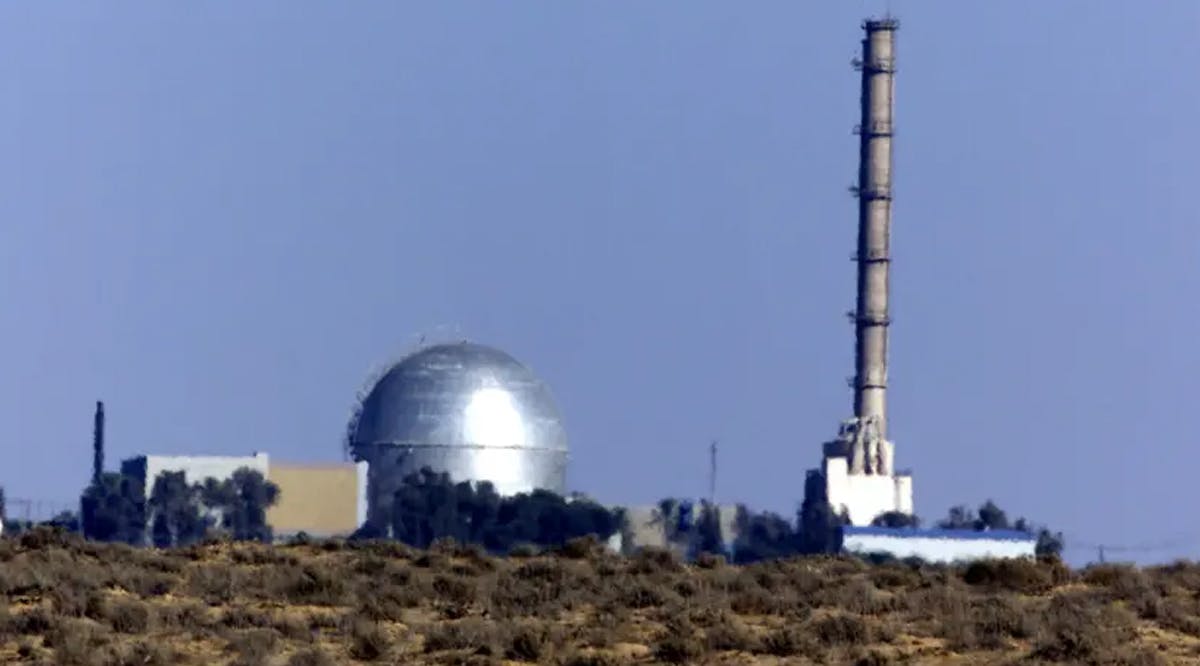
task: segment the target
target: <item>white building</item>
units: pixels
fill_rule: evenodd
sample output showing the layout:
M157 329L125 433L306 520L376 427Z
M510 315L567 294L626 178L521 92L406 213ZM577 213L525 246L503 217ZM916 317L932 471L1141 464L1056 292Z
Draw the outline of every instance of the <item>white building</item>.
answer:
M916 558L932 563L952 563L983 559L1018 558L1032 558L1036 556L1037 537L1033 535L1015 530L992 530L984 531L846 526L842 529L843 551L858 555L889 555L899 559Z
M269 459L267 454L257 452L250 456L177 456L141 455L122 462L122 472L141 480L147 497L152 491L155 480L164 472L183 472L188 484L202 483L207 479L211 478L219 481L231 478L236 471L242 468L248 468L258 472L265 478L269 478Z
M817 497L808 497L809 500L826 500L835 514L847 520L850 525L869 526L880 515L888 513L913 514L913 490L911 474L893 471L894 444L879 435L872 418L851 418L842 424L837 438L825 444L821 469L810 471L810 481L806 487L806 493L815 493Z

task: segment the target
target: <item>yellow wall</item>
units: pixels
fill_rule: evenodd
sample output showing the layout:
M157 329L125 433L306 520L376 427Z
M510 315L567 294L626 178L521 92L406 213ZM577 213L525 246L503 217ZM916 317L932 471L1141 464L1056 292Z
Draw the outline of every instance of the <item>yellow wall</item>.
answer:
M349 535L357 528L357 492L358 480L356 468L351 464L341 465L335 464L306 466L281 464L271 462L268 472L269 480L277 485L280 491L279 501L267 511L268 522L276 534L285 534L303 531L315 536Z

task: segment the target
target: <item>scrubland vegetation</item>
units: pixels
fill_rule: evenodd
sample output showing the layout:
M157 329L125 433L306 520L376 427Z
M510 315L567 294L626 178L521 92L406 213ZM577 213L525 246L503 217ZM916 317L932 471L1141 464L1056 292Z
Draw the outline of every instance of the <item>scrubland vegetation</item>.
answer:
M1142 570L1109 564L1074 572L1053 560L989 562L949 568L894 563L873 565L846 557L795 558L735 567L709 555L685 565L660 550L627 557L609 554L586 538L546 554L524 549L507 557L491 557L476 548L441 541L422 551L395 542L339 541L272 546L250 542L213 542L162 550L93 542L41 527L19 537L0 539L0 592L6 599L0 618L0 663L97 664L275 664L301 666L347 663L447 664L559 664L710 663L714 664L1065 663L1123 664L1200 663L1200 565L1184 564Z

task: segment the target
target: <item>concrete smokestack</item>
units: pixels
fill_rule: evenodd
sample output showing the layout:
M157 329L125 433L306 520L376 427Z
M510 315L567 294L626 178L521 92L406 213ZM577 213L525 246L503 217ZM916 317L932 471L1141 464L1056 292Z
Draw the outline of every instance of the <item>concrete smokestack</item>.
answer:
M889 311L890 226L891 222L894 59L894 36L899 23L891 18L865 20L862 59L857 64L861 71L860 169L856 191L859 201L859 220L857 254L857 303L853 315L856 331L856 372L854 380L854 413L861 423L872 423L880 439L887 439L887 407L886 402ZM890 473L890 468L879 472Z

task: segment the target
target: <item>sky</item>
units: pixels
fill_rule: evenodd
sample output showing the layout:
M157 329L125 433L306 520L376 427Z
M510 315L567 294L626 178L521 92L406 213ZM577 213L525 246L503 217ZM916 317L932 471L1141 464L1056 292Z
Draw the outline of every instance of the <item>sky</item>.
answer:
M71 503L90 476L93 402L106 401L109 466L138 453L268 454L287 461L342 460L340 436L368 372L410 349L420 334L464 337L508 350L548 382L570 433L569 486L606 502L632 504L706 493L709 441L719 440L718 499L792 515L802 496L804 474L851 409L853 265L857 205L846 189L856 179L859 22L889 8L880 2L678 2L413 2L11 3L0 6L0 444L8 454L0 479L9 497ZM1199 222L1194 202L1200 90L1191 64L1200 60L1200 3L894 2L897 54L890 423L899 467L913 470L917 513L931 523L953 505L987 500L1066 533L1070 559L1091 558L1102 543L1116 556L1143 562L1200 556L1200 530L1190 517L1200 453L1191 414L1200 391Z

